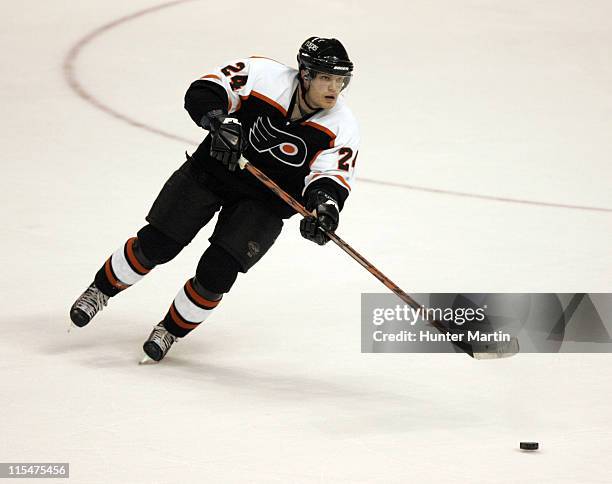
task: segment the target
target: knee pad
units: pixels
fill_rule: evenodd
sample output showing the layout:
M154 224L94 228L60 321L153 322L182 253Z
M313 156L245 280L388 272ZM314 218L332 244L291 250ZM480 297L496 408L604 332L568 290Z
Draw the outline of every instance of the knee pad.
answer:
M149 224L138 231L137 235L140 249L145 257L154 265L163 264L173 259L185 246L163 233L158 229Z
M225 250L219 246L213 243L208 248L202 256L198 264L196 272L196 278L199 284L206 289L214 293L221 294L229 292L237 277L237 275L241 268L237 260Z
M188 161L167 180L146 217L146 221L156 227L165 234L184 246L188 245L202 227L206 225L220 208L222 200L204 185L203 181L206 177L200 166L189 157Z
M283 225L283 221L280 216L270 210L266 205L259 201L247 199L222 209L214 231L209 240L213 244L219 246L229 253L239 263L240 271L245 273L257 263L265 255L281 232Z

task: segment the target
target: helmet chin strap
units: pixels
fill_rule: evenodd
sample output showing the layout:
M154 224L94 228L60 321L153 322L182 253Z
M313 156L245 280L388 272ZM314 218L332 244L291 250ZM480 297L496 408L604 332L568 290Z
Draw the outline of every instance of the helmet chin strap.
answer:
M317 110L318 108L311 106L307 99L307 96L308 90L305 86L304 80L311 80L310 79L310 74L306 74L304 79L300 76L300 89L301 87L300 96L301 98L309 109L313 111ZM298 107L302 113L303 114L308 114L303 112L301 108L299 103L298 102Z
M318 109L320 109L319 108L311 106L307 99L307 90L304 94L303 98L304 102L308 108L314 111Z

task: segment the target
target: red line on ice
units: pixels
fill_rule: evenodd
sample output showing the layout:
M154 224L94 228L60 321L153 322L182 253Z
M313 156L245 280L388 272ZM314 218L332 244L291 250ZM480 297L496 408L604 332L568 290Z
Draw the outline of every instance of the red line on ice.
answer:
M198 142L180 136L160 129L132 118L118 111L103 103L87 90L79 81L75 72L75 64L83 48L97 38L118 26L152 13L195 0L175 0L144 9L119 18L94 29L79 40L70 48L64 59L62 66L64 77L67 83L76 94L91 105L116 119L135 127L166 138L196 146ZM586 206L493 196L442 189L432 188L365 178L358 178L362 182L417 191L498 202L533 205L537 206L602 212L612 212L612 208Z

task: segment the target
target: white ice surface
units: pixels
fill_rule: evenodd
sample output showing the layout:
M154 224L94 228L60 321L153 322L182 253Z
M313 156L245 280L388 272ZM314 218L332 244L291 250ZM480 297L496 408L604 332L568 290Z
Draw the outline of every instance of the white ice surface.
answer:
M503 361L473 361L463 355L360 354L359 304L361 292L384 292L384 287L331 244L321 249L300 239L294 218L267 257L238 283L203 328L177 344L162 365L138 366L141 344L195 266L212 228L208 226L181 255L120 296L88 327L67 333L69 307L107 256L137 230L162 183L192 145L158 136L108 115L79 98L67 83L61 66L70 49L84 36L105 24L157 4L147 1L0 2L2 170L0 197L2 220L0 462L70 461L72 483L318 482L439 483L612 483L612 381L609 355L522 355ZM610 292L612 216L612 4L608 1L445 1L314 2L185 2L122 22L98 35L81 50L73 65L76 77L88 94L127 118L196 142L203 136L181 107L185 88L210 67L239 56L261 54L293 64L297 45L309 35L336 36L345 42L358 67L348 95L363 132L358 174L365 178L480 195L609 209L597 211L514 203L358 183L342 215L340 234L408 292ZM543 449L530 455L517 450L519 440L538 440Z

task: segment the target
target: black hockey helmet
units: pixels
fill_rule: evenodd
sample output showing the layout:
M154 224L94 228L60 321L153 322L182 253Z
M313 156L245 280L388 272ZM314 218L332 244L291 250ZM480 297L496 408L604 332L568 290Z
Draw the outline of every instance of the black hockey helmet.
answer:
M345 87L352 75L354 65L350 60L347 51L339 40L332 38L310 37L301 45L297 57L300 71L304 69L315 72L324 73L346 77Z

